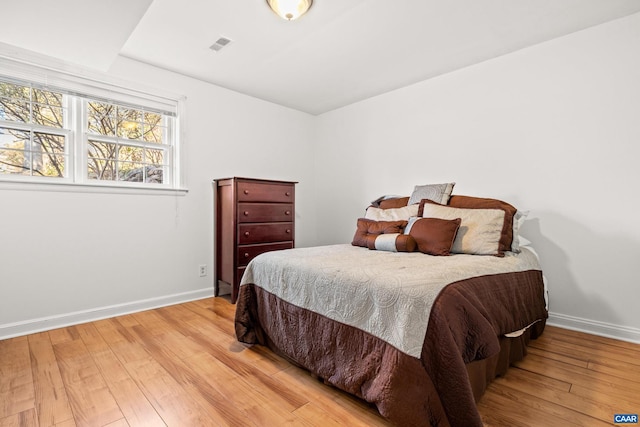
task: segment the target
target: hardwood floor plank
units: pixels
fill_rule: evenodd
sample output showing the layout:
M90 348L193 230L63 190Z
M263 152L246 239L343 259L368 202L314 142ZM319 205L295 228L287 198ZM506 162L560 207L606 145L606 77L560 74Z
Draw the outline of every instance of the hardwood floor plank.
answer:
M311 401L323 411L331 413L331 417L343 425L358 426L364 427L369 426L387 427L391 425L378 414L364 409L367 404L363 402L359 402L359 411L354 412L353 403L342 396L342 392L332 387L328 386L312 376L306 371L292 365L289 368L278 373L274 377L279 380L282 384L288 388L306 396ZM354 413L358 413L358 417L354 417Z
M527 349L527 354L535 354L539 356L584 368L588 367L589 362L588 358L575 357L577 356L570 352L569 355L557 347L552 344L542 346L537 343L530 345Z
M640 384L633 381L627 380L591 370L560 362L533 354L529 354L525 359L515 364L519 368L537 373L542 375L589 388L595 392L611 394L627 400L630 394L640 396Z
M77 331L76 326L71 326L67 327L61 328L48 331L48 332L52 345L63 343L79 339L79 336Z
M584 341L586 337L589 343L600 344L629 349L633 351L640 351L640 344L615 339L596 335L592 335L582 332L565 329L548 325L545 329L545 334L548 334L548 336L562 341L569 342L569 340L573 342L579 342Z
M534 397L545 401L552 402L556 405L600 420L607 423L611 420L612 414L616 413L617 407L597 398L593 399L585 396L581 396L571 393L570 390L559 390L544 386L533 381L514 379L510 370L504 377L496 379L494 383L488 388L491 390L496 387L511 389Z
M586 343L582 340L576 339L572 337L569 341L555 339L550 341L532 342L532 347L541 349L549 352L567 355L573 358L586 361L603 358L624 362L635 365L635 369L640 369L640 344L635 351L629 348L625 348L599 343Z
M111 393L98 368L94 362L82 340L78 339L54 345L54 351L60 368L61 376L67 392L77 426L88 426L105 425L124 417Z
M11 415L4 418L0 417L0 427L36 427L39 425L37 420L37 416L35 408L31 408L24 411L17 413Z
M215 420L211 420L199 407L190 396L153 358L150 357L146 360L138 360L125 363L126 367L131 376L147 397L158 412L167 426L204 426L227 425L227 423L218 424Z
M511 367L504 376L497 378L493 381L497 384L504 384L508 386L523 383L534 388L543 389L541 388L549 389L561 392L570 392L572 384L568 382L559 380L515 367Z
M293 412L299 418L307 425L317 427L343 427L345 424L333 418L331 414L326 412L313 403L310 402Z
M478 407L483 421L486 425L494 427L544 427L559 426L568 427L581 425L570 421L560 420L557 414L545 409L547 405L536 408L524 403L516 396L505 395L500 388L493 393L487 393L478 404Z
M35 393L29 355L29 345L27 337L19 337L11 339L0 341L0 419L26 411L35 408Z
M617 413L637 413L640 406L640 397L634 393L624 393L608 394L594 389L594 387L586 387L579 385L572 385L570 393L579 396L608 405L613 411L609 414L612 416Z
M60 374L59 365L47 332L28 335L30 361L34 383L35 405L39 426L45 426L55 425L74 418L73 417L66 390Z
M166 426L161 418L143 393L131 378L126 370L109 347L93 324L85 324L78 327L80 336L105 380L113 396L129 424L133 426Z

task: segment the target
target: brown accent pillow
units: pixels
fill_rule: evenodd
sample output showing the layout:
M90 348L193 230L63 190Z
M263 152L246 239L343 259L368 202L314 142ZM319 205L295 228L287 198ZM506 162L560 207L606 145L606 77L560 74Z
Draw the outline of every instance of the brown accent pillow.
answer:
M372 250L382 250L396 252L412 252L416 250L417 244L413 236L410 235L393 233L394 234L373 235L371 234L367 236L367 247Z
M472 209L500 209L505 211L505 218L501 238L499 244L499 252L503 253L511 250L513 238L513 223L517 210L516 208L508 203L497 199L473 197L471 196L456 195L450 197L448 205L454 207Z
M404 207L408 205L409 198L407 195L407 197L387 199L383 200L380 201L378 207L381 209L386 209L399 208Z
M355 246L368 247L369 245L368 241L371 239L375 240L375 236L382 234L397 233L402 233L404 228L407 224L407 221L403 220L393 221L378 221L362 218L357 219L357 228L352 243Z
M419 218L413 222L409 231L409 235L413 237L417 243L417 247L420 252L432 255L449 255L461 222L460 218L449 220L434 218Z

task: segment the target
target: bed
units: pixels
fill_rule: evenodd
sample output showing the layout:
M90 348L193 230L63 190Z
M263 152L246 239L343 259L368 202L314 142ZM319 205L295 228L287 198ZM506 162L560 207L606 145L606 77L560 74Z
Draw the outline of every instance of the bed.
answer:
M482 426L476 403L490 381L507 370L509 364L525 356L527 343L542 333L547 315L543 277L537 255L525 246L515 251L498 251L494 256L463 253L449 253L445 256L431 255L401 243L408 236L406 220L399 226L402 233L385 233L391 220L364 220L370 232L374 223L373 237L356 246L358 231L351 244L290 249L261 254L249 263L242 279L237 303L235 325L238 340L245 343L265 345L291 362L306 369L329 384L361 398L377 407L380 414L395 424L405 426ZM463 219L464 236L472 229ZM395 250L389 250L389 239L397 241ZM460 233L458 229L450 246L454 248ZM385 240L376 248L375 239Z

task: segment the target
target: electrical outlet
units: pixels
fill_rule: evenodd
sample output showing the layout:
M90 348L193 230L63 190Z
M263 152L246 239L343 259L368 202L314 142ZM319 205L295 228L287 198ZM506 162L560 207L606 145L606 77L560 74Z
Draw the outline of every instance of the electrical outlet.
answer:
M202 277L206 276L207 274L207 265L199 265L199 276Z

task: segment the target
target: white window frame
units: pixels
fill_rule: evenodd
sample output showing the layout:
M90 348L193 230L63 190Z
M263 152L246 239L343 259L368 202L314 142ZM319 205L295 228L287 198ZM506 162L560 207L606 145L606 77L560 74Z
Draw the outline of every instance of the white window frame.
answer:
M34 87L63 93L63 102L66 108L65 127L61 129L46 128L46 133L65 135L65 177L26 176L7 174L0 174L0 188L26 184L42 184L49 189L61 190L61 188L80 187L80 191L137 191L155 194L163 192L186 192L185 174L181 164L181 147L182 143L180 121L184 113L184 97L159 93L155 90L132 88L129 83L115 82L103 75L85 76L85 71L82 76L50 67L35 65L29 61L3 56L0 50L0 79L17 84L30 84ZM138 146L163 150L167 156L163 161L166 165L163 169L163 183L152 183L89 179L88 175L89 147L88 141L105 139L113 142L112 138L87 132L87 102L91 100L162 114L169 144L146 143L142 141L125 140L127 145ZM0 126L28 130L41 128L37 124L0 120Z

